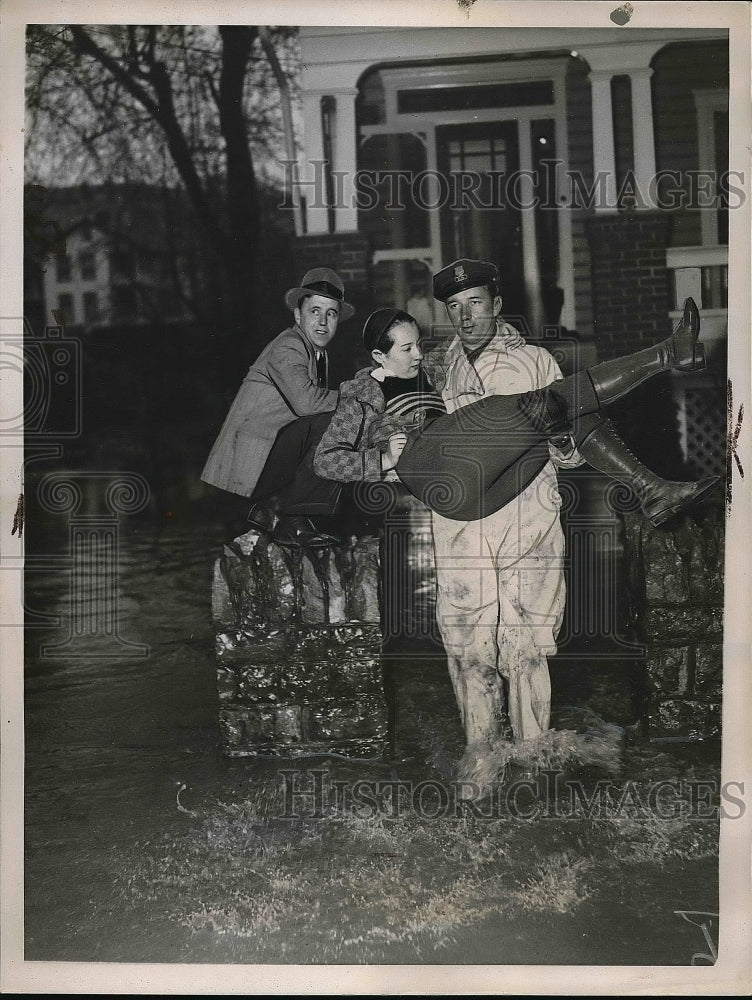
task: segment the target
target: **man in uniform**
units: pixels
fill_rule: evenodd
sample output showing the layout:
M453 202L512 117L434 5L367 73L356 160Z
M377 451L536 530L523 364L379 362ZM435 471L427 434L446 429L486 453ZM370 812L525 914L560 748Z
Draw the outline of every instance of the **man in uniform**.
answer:
M556 639L563 617L566 590L563 572L564 543L555 465L575 466L584 461L563 442L563 452L550 445L551 459L533 481L510 504L478 521L463 522L432 514L437 576L437 619L448 657L449 669L468 743L462 774L472 777L473 765L491 746L508 737L509 723L515 740L532 739L549 728L550 686L547 656L556 653ZM497 268L487 261L466 259L453 262L433 276L434 297L443 302L456 335L442 359L446 374L443 398L449 413L492 394L521 393L542 387L563 377L555 359L544 349L526 344L511 351L504 343L512 328L502 320ZM508 699L501 679L507 680Z
M323 267L307 271L300 285L287 291L284 299L294 318L294 324L269 343L251 367L240 388L202 472L202 481L253 500L248 517L250 525L270 533L281 544L319 548L340 541L321 525L333 516L341 488L340 484L314 475L311 458L337 404L338 391L328 387L328 357L325 349L336 333L339 322L355 314L352 305L345 301L343 282L333 270ZM271 497L278 499L279 514L271 507Z

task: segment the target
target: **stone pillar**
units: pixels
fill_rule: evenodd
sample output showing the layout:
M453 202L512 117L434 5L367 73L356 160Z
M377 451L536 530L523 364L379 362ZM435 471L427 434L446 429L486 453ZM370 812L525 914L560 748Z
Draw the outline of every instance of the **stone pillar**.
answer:
M335 92L336 106L336 119L334 153L335 229L338 233L358 231L357 209L355 201L355 171L357 159L357 143L355 101L358 92L357 87Z
M647 724L650 738L700 738L718 735L720 731L723 653L724 511L722 499L695 514L682 517L668 527L654 528L638 513L624 513L625 541L625 562L629 569L628 595L636 639L645 646L649 703Z
M324 152L321 110L321 93L317 91L303 93L303 118L305 138L305 156L303 162L298 196L304 197L306 202L306 229L309 234L328 233L328 209L326 199L326 166L324 160Z
M650 182L656 172L655 144L653 122L651 79L653 70L649 67L630 70L629 74L631 82L632 100L632 120L634 167L635 181L647 208L654 207L650 199Z
M600 193L594 205L596 213L616 212L616 177L612 103L611 94L611 80L614 72L610 70L592 70L589 75L591 86L593 137L593 156L594 178L597 183L599 175L604 177L604 184L595 188Z
M215 625L220 721L225 753L232 757L266 754L290 756L335 752L354 757L381 756L387 749L388 729L381 661L381 618L379 598L379 542L377 537L352 538L347 545L317 552L283 549L256 532L249 532L228 545L215 564L211 606Z
M541 336L545 321L541 290L541 284L535 218L534 210L522 210L521 215L524 279L528 310L528 317L534 340ZM535 194L533 186L533 164L529 152L531 148L530 125L529 121L518 122L520 158L520 174L519 197L522 205L533 205L535 201Z

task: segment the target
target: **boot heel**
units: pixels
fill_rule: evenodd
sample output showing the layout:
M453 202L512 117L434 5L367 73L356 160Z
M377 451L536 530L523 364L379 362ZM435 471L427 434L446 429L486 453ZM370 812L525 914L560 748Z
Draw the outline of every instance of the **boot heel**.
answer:
M685 372L702 372L706 370L707 366L707 362L704 345L700 343L696 343L694 347L692 359L687 360L676 366L674 370Z
M658 527L683 512L698 506L709 498L716 488L720 481L720 477L712 476L693 484L687 483L667 483L666 486L677 488L681 491L690 487L687 491L672 498L659 495L643 503L642 508L644 514L653 526Z

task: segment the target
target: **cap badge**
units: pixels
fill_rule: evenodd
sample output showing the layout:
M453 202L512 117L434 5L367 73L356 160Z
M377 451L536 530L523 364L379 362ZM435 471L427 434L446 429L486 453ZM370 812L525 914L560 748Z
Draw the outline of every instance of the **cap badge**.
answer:
M463 281L467 279L467 275L463 265L460 265L456 267L455 266L454 271L455 279L459 281Z

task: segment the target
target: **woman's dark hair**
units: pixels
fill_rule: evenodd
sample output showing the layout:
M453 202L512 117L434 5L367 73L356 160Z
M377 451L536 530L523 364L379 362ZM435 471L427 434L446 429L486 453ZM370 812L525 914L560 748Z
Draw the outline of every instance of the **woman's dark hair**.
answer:
M363 330L363 340L366 350L370 353L376 349L384 353L388 353L394 343L391 332L394 327L401 323L411 323L417 326L417 322L410 314L403 310L391 308L381 308L372 312L365 322Z

